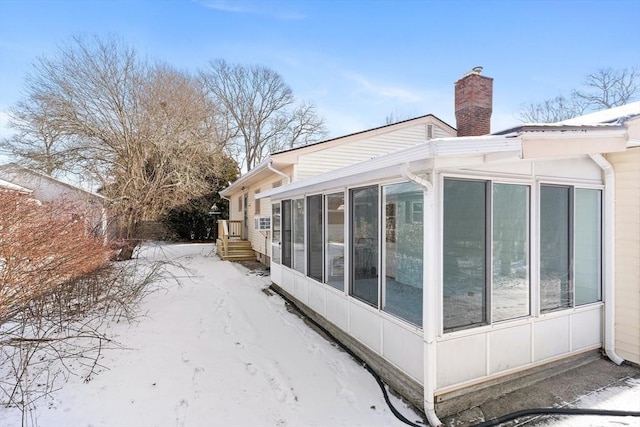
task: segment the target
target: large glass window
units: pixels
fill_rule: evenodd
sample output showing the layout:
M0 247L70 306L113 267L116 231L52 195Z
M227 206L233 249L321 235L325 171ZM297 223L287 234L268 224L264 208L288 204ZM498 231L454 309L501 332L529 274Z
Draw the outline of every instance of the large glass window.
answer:
M367 188L353 189L350 193L351 227L351 295L377 307L378 303L378 226L378 186L365 187Z
M487 295L485 290L486 272L487 226L487 182L445 179L444 184L444 197L443 216L444 220L443 241L443 313L444 329L448 330L487 323L486 313Z
M571 249L570 221L571 215L571 188L566 186L558 186L542 185L540 191L540 308L542 312L546 312L572 306L570 283L571 283L571 271L570 267Z
M542 185L540 191L541 195L540 210L540 277L541 311L546 312L601 301L602 263L602 191L594 189L575 188L570 186Z
M301 273L305 273L305 233L304 229L305 218L304 199L292 200L293 230L293 268Z
M271 223L272 227L272 242L271 261L275 263L280 263L280 254L281 234L280 211L280 202L272 204L272 219Z
M601 300L601 280L602 274L601 269L602 243L601 239L602 233L602 210L601 191L590 189L575 189L575 222L574 239L575 261L574 265L575 271L575 304L580 305L595 302Z
M492 312L492 321L499 321L530 315L529 246L529 187L524 185L504 184L495 183L492 190L492 294L491 298Z
M344 193L328 194L325 199L326 224L326 265L325 282L329 285L337 289L344 290Z
M292 268L292 204L291 200L284 200L282 203L282 238L281 249L282 265Z
M414 324L422 326L423 265L424 257L422 208L423 200L423 188L415 183L402 183L383 187L383 203L385 215L384 270L382 290L382 309Z
M322 195L307 196L307 233L308 237L307 242L307 254L308 276L313 278L319 281L323 281L323 199Z

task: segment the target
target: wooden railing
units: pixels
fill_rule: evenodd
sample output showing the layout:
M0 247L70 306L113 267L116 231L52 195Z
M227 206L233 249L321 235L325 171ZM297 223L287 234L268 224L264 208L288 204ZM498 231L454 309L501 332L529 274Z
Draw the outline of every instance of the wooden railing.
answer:
M228 224L228 229L229 237L233 237L242 238L243 225L243 221L241 220L227 220Z
M220 242L218 245L217 251L219 255L226 255L228 252L228 242L230 238L242 238L242 234L243 224L242 220L218 220L218 239Z

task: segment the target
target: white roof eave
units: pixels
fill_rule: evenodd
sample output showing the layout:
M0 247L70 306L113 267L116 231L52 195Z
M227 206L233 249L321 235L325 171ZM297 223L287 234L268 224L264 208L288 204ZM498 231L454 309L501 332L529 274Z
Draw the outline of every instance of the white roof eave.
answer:
M271 197L282 198L358 184L363 184L381 179L402 176L402 165L418 162L437 157L454 156L465 156L504 152L521 152L520 140L512 135L490 135L477 137L432 139L421 144L403 149L352 165L267 191L259 193L256 197L261 199Z
M483 162L503 161L507 158L513 160L575 156L624 150L630 138L623 127L612 128L584 129L568 131L560 130L537 131L473 137L456 137L435 139L339 169L299 181L260 193L257 198L273 198L280 199L356 185L363 185L383 179L403 176L403 165L415 166L415 172L424 168L425 161L429 159L484 156Z

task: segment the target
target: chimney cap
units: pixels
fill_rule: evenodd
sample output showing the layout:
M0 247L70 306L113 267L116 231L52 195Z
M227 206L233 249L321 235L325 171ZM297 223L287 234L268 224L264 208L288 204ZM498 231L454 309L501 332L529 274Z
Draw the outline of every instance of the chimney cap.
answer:
M483 67L481 66L477 66L472 69L472 73L481 74L481 73L483 69Z

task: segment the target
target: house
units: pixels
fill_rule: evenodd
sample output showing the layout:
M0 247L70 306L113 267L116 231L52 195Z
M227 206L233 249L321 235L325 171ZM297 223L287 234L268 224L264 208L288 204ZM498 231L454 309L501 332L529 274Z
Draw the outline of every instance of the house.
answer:
M73 205L73 209L77 211L77 217L84 220L88 229L96 235L106 235L107 225L106 198L102 196L82 189L54 178L15 164L11 163L4 165L0 165L0 188L7 188L28 193L30 197L41 202L63 202Z
M271 154L254 168L219 193L229 201L229 221L220 221L219 226L217 250L222 259L257 259L269 266L273 245L277 245L271 238L271 229L270 220L273 216L271 203L267 200L256 197L260 193L287 184L324 173L431 139L457 135L455 129L435 116L430 114L397 123Z
M545 125L525 125L494 135L434 138L387 154L258 193L256 197L271 204L271 277L275 287L301 306L312 317L350 345L365 361L378 368L385 381L414 403L423 407L431 425L439 425L438 417L457 412L460 395L480 399L485 388L561 360L571 364L576 357L603 349L614 362L637 361L638 327L638 154L637 120L640 114L637 103L616 120L581 124L574 122ZM479 73L473 73L465 78L479 79ZM479 113L487 109L478 101Z
M380 373L385 381L418 407L423 407L431 425L439 425L438 418L465 409L459 405L486 398L486 391L559 362L570 365L603 349L613 361L638 363L640 315L640 178L640 103L556 124L528 124L490 135L492 83L478 67L455 83L457 135L430 134L407 141L411 121L330 140L333 145L304 147L275 154L222 192L231 200L232 218L247 228L235 235L251 236L251 215L270 218L254 245L262 260L270 264L273 286L339 338ZM386 150L369 154L369 144L379 135L398 144ZM358 152L359 158L346 158L345 152Z

